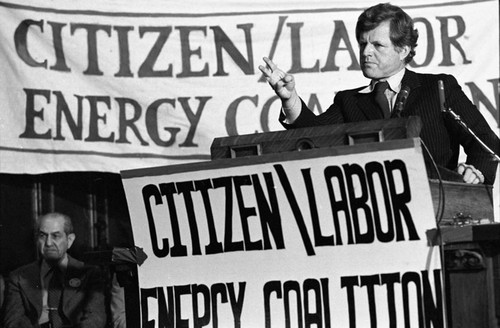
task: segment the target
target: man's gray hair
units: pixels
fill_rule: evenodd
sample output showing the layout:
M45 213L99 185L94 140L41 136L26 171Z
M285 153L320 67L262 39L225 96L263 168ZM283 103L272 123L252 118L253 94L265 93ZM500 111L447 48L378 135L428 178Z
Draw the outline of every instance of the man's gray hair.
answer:
M71 218L68 215L57 212L50 212L52 213L47 213L40 216L36 219L35 224L35 233L39 232L40 225L43 220L50 218L62 218L64 221L64 232L68 235L74 233L74 230Z

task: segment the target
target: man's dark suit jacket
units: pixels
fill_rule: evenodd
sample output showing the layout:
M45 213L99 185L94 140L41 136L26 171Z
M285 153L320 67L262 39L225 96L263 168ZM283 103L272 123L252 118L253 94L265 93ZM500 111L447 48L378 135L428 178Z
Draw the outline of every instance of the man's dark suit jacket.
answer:
M71 323L71 327L80 327L97 328L104 327L106 323L106 314L103 287L103 281L99 271L96 267L89 266L69 256L65 279L65 284L62 296L63 312L65 316ZM42 295L40 279L41 262L37 261L14 270L10 275L6 288L6 299L5 297L3 328L11 328L37 327L42 308Z
M454 121L441 111L438 88L438 80L444 81L446 103L468 126L479 138L498 154L500 150L500 141L492 131L484 118L463 92L454 76L442 74L438 75L420 74L406 70L401 85L410 87L410 92L400 117L419 116L422 121L422 128L420 138L424 142L437 165L452 170L456 170L460 150L459 146L462 145L467 155L466 163L471 164L483 173L486 184L493 184L495 177L497 164L482 149L479 144ZM372 94L359 93L362 88L341 91L336 94L333 104L322 114L316 115L309 110L302 101L302 112L292 125L283 123L284 115L280 115L280 120L286 129L294 128L382 119L381 112L375 103Z

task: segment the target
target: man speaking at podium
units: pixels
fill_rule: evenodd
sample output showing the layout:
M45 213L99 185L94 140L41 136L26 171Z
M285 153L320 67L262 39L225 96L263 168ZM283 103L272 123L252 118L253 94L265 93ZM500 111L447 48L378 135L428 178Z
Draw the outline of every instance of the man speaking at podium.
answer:
M386 3L376 5L367 9L359 16L356 28L356 37L358 42L360 55L360 64L363 75L372 80L368 86L337 92L334 102L324 113L317 115L310 111L297 93L293 76L282 71L269 58L264 58L266 65L259 68L282 102L282 112L279 120L287 129L398 117L419 116L422 121L421 139L427 147L437 165L461 174L464 182L476 184L480 183L494 184L497 164L472 136L447 114L443 112L444 106L451 108L472 131L489 147L498 154L500 142L478 110L462 91L457 81L453 76L444 74L435 75L427 74L418 74L405 68L414 56L419 32L414 27L412 19L401 8ZM461 144L467 155L466 163L457 164ZM441 95L438 86L442 82ZM444 104L440 99L445 99Z

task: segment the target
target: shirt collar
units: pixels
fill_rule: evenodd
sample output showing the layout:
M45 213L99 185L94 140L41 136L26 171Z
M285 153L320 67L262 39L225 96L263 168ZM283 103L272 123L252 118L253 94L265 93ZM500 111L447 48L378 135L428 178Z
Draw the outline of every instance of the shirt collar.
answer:
M67 254L65 254L58 264L58 266L61 272L65 272L68 265L68 258ZM44 260L42 260L41 269L41 276L43 277L51 270L51 266Z
M400 71L386 79L389 85L390 89L396 93L398 93L401 89L401 83L406 70L406 68L404 68L400 70ZM379 81L373 80L372 80L370 84L364 88L359 91L359 93L368 94L366 93L370 93L373 91L375 84Z

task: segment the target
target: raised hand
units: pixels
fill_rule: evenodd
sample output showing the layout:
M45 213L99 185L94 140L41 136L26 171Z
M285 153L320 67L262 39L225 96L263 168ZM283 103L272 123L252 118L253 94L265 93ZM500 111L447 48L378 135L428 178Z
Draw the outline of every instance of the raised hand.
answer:
M295 81L293 76L284 72L284 71L277 67L277 66L273 61L266 57L262 58L266 64L266 66L260 65L259 69L263 74L268 82L274 90L276 94L280 97L284 104L288 100L296 96L295 85Z

